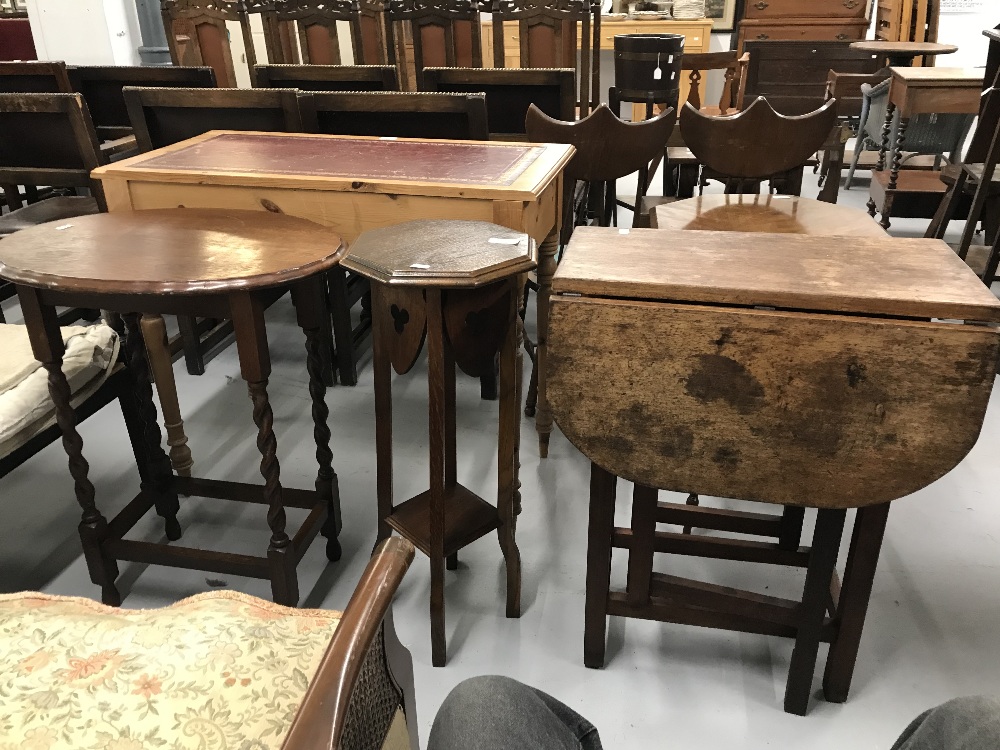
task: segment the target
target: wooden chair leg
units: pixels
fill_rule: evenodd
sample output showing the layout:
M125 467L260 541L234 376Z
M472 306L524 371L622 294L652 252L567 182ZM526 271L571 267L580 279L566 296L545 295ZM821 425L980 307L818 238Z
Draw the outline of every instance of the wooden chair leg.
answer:
M588 537L585 618L584 655L585 666L592 668L603 668L605 661L607 618L607 600L610 589L612 545L612 536L614 532L614 512L617 478L592 462L591 467L589 524Z
M481 399L484 400L494 401L498 399L499 385L498 381L499 375L499 359L491 372L483 375L480 378Z
M956 181L945 194L925 234L925 238L943 239L950 223L954 216L963 195L968 176L964 169L956 176Z
M142 332L146 343L146 349L162 411L169 449L170 463L179 476L190 477L192 472L193 460L184 429L184 423L181 414L167 338L166 326L162 316L146 314L141 319Z
M860 642L874 581L874 577L887 523L890 503L860 508L857 512L839 600L836 604L837 634L830 646L823 682L824 697L827 701L838 703L845 702L848 696L859 649Z
M785 506L782 514L778 542L779 548L783 550L796 550L800 545L805 513L805 508L796 506Z
M193 316L179 315L177 320L181 338L187 371L190 375L199 376L205 373L205 361L201 350L198 330L197 319Z
M353 339L350 308L347 293L347 272L339 267L334 269L328 274L330 309L337 364L341 385L355 386L358 380L356 354Z
M998 265L1000 267L1000 236L998 236L991 248L984 271L981 278L988 287L992 286L993 281L997 278Z
M821 633L829 599L830 586L838 555L846 514L844 509L819 509L806 577L796 638L790 666L784 701L785 712L805 716L808 707Z
M520 424L517 380L519 307L518 280L512 280L511 285L511 303L508 313L507 333L502 344L499 359L500 370L499 387L498 480L497 506L500 519L498 536L505 563L506 575L506 617L517 618L521 616L521 560L515 537L518 500L518 439Z

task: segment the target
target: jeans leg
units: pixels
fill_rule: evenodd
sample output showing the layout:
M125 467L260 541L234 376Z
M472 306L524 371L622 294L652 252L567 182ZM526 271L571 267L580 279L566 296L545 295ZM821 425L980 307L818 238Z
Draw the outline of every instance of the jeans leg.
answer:
M986 750L1000 747L1000 698L977 696L954 699L923 713L911 723L893 745L892 750Z
M585 718L547 694L506 677L486 676L465 680L450 693L436 715L429 738L428 750L603 750L598 732Z

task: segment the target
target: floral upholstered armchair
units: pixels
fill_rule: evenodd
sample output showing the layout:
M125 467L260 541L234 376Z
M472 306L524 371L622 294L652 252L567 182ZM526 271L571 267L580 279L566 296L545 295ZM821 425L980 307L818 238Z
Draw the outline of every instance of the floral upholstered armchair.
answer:
M384 542L375 553L344 612L292 609L233 592L204 593L158 610L115 609L84 599L25 593L0 596L0 750L314 750L417 750L410 656L394 637L389 603L414 555L412 544L397 537Z

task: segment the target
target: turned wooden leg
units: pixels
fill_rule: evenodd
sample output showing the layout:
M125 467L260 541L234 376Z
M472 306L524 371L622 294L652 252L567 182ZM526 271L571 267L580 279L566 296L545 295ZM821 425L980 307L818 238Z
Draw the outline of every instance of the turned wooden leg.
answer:
M445 563L444 532L445 526L444 501L454 457L448 455L449 446L454 450L454 396L455 362L444 336L444 322L442 312L442 294L440 289L426 289L429 405L430 489L429 553L431 574L430 616L431 621L432 663L438 668L447 664L444 601L444 577ZM449 426L449 402L451 422Z
M375 403L376 480L377 488L378 527L376 544L391 535L392 530L387 521L393 510L393 487L391 366L388 349L389 345L390 325L387 303L383 300L381 285L372 284L373 328L373 342L372 361L374 381Z
M273 598L275 603L296 607L299 598L294 551L286 531L286 515L283 503L276 438L273 429L273 415L267 392L267 385L271 368L262 303L251 293L238 293L230 296L230 307L233 319L242 376L247 383L249 395L253 405L253 420L258 429L257 446L261 456L260 472L265 481L263 495L267 507L267 521L271 534L267 555L269 563Z
M191 477L193 461L182 419L169 349L165 321L161 315L146 314L141 317L142 334L146 344L146 350L163 416L169 450L170 464L179 476Z
M549 309L552 286L552 279L556 269L556 257L559 234L558 229L553 229L539 248L537 319L538 338L536 352L537 390L537 405L536 426L539 442L539 453L542 458L547 457L553 422L552 411L547 399L546 385L547 341L549 322Z
M795 644L791 660L783 707L786 712L798 715L805 715L808 707L821 633L829 599L831 582L839 551L846 513L844 509L819 509L806 577Z
M83 441L76 428L76 415L71 404L71 390L62 368L65 349L59 328L55 308L41 303L37 290L25 287L18 287L19 300L34 355L47 371L49 393L55 407L56 419L61 431L63 447L67 455L77 501L83 511L79 529L84 554L91 580L102 588L102 601L109 606L119 606L122 598L114 583L119 573L116 560L109 555L104 546L109 534L107 520L96 507L94 486L89 479L89 465L83 454Z
M181 538L182 532L177 516L179 504L170 462L161 445L162 438L155 406L145 344L143 340L139 314L130 314L123 317L126 327L126 346L129 368L134 379L134 400L146 453L147 476L142 477L142 490L153 495L156 512L164 519L165 531L168 540L175 541Z
M614 529L614 512L617 478L592 462L591 469L589 522L587 560L584 649L584 664L590 668L603 668L605 660L607 620L607 601L610 589L612 546L612 537Z
M894 193L898 186L898 180L901 167L902 154L906 131L909 121L907 117L900 120L896 141L892 153L892 157L890 165L890 178L887 188L881 213L882 215L880 223L883 229L888 230L890 226L890 219Z
M886 167L886 161L889 150L892 125L896 107L893 103L889 102L887 106L886 115L883 127L882 136L878 160L875 171L883 171ZM874 218L878 210L878 207L873 197L870 197L867 206L869 215Z
M325 280L321 277L314 277L294 287L292 293L299 325L305 333L306 339L307 363L318 471L315 487L318 495L326 501L328 514L321 531L327 540L326 553L329 561L339 561L342 551L338 538L342 527L341 509L338 477L333 467L333 454L330 448L331 432L329 425L329 409L325 401L327 375L331 372L328 359L323 354L329 340L327 327L323 324L328 318L325 301Z
M507 597L506 616L510 618L520 617L521 561L515 538L518 503L518 437L520 430L519 404L517 380L518 355L520 351L518 328L519 318L517 314L518 304L517 279L511 281L510 303L507 330L500 353L498 463L498 491L497 506L500 518L498 532L501 549L505 560Z

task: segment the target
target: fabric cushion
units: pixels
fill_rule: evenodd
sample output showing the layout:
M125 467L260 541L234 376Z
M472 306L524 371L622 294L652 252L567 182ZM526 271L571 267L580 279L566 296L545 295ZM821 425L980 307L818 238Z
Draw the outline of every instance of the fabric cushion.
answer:
M79 196L66 196L50 198L21 208L0 217L0 236L7 235L48 222L69 219L80 216L96 214L100 212L96 201L93 197Z
M235 592L222 591L197 595L160 610L126 610L107 607L87 599L58 597L35 593L0 595L0 750L62 750L99 748L103 750L193 750L197 749L278 750L341 616L334 611L290 609Z
M0 367L0 456L8 454L50 423L54 415L54 408L48 392L47 373L35 359L31 351L26 328L22 325L0 324L0 349L4 354ZM93 392L106 378L117 360L120 340L114 330L103 323L95 326L62 328L62 334L67 347L62 367L74 395L73 404L77 404Z

